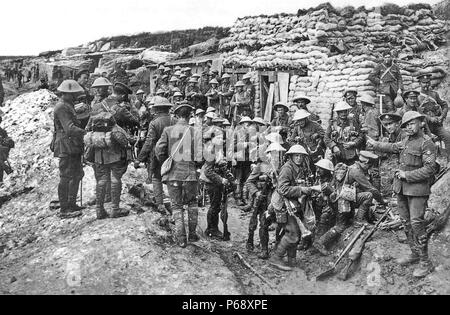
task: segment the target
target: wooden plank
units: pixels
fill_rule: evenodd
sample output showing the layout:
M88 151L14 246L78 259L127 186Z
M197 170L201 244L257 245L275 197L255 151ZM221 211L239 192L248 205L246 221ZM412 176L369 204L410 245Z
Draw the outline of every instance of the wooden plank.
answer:
M285 72L279 72L278 74L279 94L279 101L285 104L286 104L288 100L289 84L289 80L290 76L289 73Z
M271 83L273 84L270 84L268 96L265 110L264 119L267 121L271 121L272 112L274 96L275 88L275 84Z
M280 95L279 82L275 82L274 85L274 102L275 104L279 102L280 102Z

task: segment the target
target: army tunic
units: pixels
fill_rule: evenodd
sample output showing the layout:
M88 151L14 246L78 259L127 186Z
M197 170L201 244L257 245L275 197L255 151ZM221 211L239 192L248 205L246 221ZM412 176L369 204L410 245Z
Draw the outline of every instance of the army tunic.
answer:
M316 162L324 152L323 147L323 140L325 133L324 129L317 123L313 121L307 120L305 127L301 128L299 124L295 124L293 128L290 136L287 141L288 141L290 145L299 144L305 147L309 154L312 161Z
M363 144L364 140L363 136L360 130L360 126L357 120L351 119L342 120L338 118L333 121L329 125L324 137L324 141L326 146L331 150L336 146L338 146L341 152L340 156L336 157L337 161L341 162L340 161L348 163L356 159L357 157L356 152L356 148L360 147ZM343 144L351 141L355 142L354 146L348 149L344 149Z

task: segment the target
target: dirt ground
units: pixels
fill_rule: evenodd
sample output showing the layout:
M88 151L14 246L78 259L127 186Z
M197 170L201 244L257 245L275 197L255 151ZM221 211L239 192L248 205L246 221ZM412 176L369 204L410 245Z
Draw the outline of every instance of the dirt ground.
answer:
M399 243L392 232L381 231L368 243L359 267L349 280L341 281L335 276L321 282L315 282L315 276L328 268L328 264L335 259L343 243L337 244L332 256L322 257L311 249L298 252L298 264L293 272L284 272L277 270L256 256L258 248L252 253L247 253L245 246L249 217L231 203L229 224L232 240L228 242L211 241L202 233L206 227L206 209L200 209L198 232L201 236L201 241L184 249L175 246L168 225L159 224L161 215L150 208L141 205L139 200L126 192L132 185L145 181L145 171L129 168L124 180L123 205L132 211L129 217L96 221L94 207L89 207L80 218L62 221L57 216L57 212L48 208L49 198L42 190L52 189L56 193L57 180L44 187L39 187L5 203L0 211L0 227L3 231L0 236L0 294L219 294L228 295L251 294L450 294L450 288L450 231L448 227L430 241L431 257L437 270L423 280L416 280L411 276L412 268L398 267L393 260L407 251L407 245ZM92 169L86 166L83 193L85 202L93 198L94 181ZM236 252L240 253L249 264L271 283L270 287L244 266L236 256Z

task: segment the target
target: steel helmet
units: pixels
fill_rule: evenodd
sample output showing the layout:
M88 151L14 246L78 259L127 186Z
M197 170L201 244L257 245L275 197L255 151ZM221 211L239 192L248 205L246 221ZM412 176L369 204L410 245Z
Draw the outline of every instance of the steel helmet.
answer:
M321 168L324 169L328 170L332 172L334 171L334 166L332 162L330 160L326 159L322 159L315 163L316 166Z
M205 116L205 118L208 118L212 119L216 118L216 116L214 112L208 112Z
M198 83L197 79L196 79L193 77L191 77L188 82L189 83Z
M180 70L179 70L175 72L174 75L175 76L176 76L178 77L182 74Z
M173 95L175 97L183 97L183 94L180 92L176 91Z
M304 147L300 145L296 144L298 145L294 145L286 152L286 156L288 154L301 154L308 155L308 154Z
M192 110L195 108L193 107L187 103L182 103L184 102L180 103L173 109L173 112L174 114L179 110L184 107L189 108L191 110Z
M191 77L198 78L202 77L199 75L201 74L195 73L194 74L193 73Z
M283 144L284 142L281 135L279 133L273 132L265 136L265 139L268 141L272 143L276 143Z
M174 70L176 71L180 71L181 69L182 68L178 65L176 66L175 66Z
M83 88L74 80L64 80L57 89L59 92L66 93L80 93L84 92Z
M223 123L221 124L224 126L231 126L231 123L227 120L229 119L224 119Z
M297 95L299 96L295 96L292 100L294 102L302 100L304 100L306 103L307 104L311 103L310 97L309 99L307 96L303 95Z
M267 122L263 119L259 117L255 117L253 120L253 122L261 125L266 126L267 124Z
M369 104L373 106L375 105L375 101L373 97L367 94L364 94L359 97L359 101L364 103Z
M242 87L246 85L241 81L237 81L239 82L236 82L235 87L237 87L241 86Z
M209 81L209 84L219 84L219 82L215 79L213 79Z
M251 73L247 73L243 75L243 80L247 79L251 79L252 76Z
M195 118L190 118L189 121L189 125L193 126L194 124L195 126Z
M295 112L292 120L295 121L296 121L307 118L312 115L309 112L303 109L300 109Z
M347 110L353 109L352 108L347 102L343 101L340 101L336 103L334 110L335 112Z
M222 75L222 79L231 78L231 76L227 73L225 73Z
M252 120L247 116L243 116L239 122L239 124L245 123L247 122L252 123Z
M348 93L353 93L355 97L356 96L357 96L358 93L356 89L352 88L347 88L344 92L343 96L345 97Z
M154 99L154 103L153 107L171 107L173 106L169 101L167 98L161 97L155 97Z
M91 87L94 88L103 87L107 87L112 86L112 84L108 79L103 77L98 77L100 78L95 79Z
M215 108L210 106L210 107L207 108L206 113L212 112L216 112L216 109Z
M200 109L198 109L195 111L195 115L198 115L204 113L206 112L204 110L199 108Z
M161 64L158 68L158 70L164 70L165 68L165 66Z
M404 128L407 123L415 119L424 119L422 118L426 117L418 112L414 111L408 111L403 115L401 124L401 128Z
M140 89L135 93L136 95L141 94L145 94L145 92L141 89Z
M158 95L164 94L166 92L164 90L160 89L158 89L155 94Z
M224 122L224 119L220 117L216 116L212 121L212 123L220 123L220 124Z
M278 143L276 142L272 142L267 148L265 152L266 153L273 152L271 151L283 152L287 150Z
M275 111L279 108L277 107L283 107L287 112L289 109L289 107L283 103L281 102L279 102L275 104L273 108Z

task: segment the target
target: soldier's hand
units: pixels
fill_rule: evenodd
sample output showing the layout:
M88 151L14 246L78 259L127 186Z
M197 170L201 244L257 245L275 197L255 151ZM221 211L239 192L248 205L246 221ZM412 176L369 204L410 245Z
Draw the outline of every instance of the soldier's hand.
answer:
M406 179L406 175L405 171L399 170L398 169L395 173L395 177L397 177L399 179Z
M306 195L311 195L312 191L313 190L309 187L301 187L301 192Z

